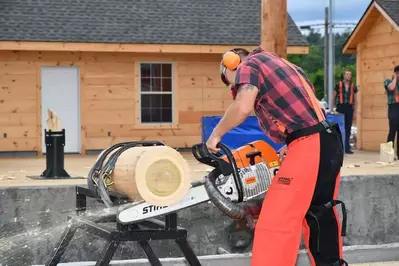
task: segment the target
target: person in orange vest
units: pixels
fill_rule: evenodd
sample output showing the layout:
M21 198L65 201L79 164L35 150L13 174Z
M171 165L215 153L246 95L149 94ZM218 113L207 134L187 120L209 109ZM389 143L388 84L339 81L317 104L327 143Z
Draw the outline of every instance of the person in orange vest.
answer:
M344 114L345 126L345 141L344 145L346 154L354 154L351 150L350 143L351 130L353 121L356 117L357 98L358 87L352 80L352 72L347 69L344 73L344 79L338 82L336 86L335 85L333 100L335 100L336 110L339 113ZM332 101L331 106L332 106L331 110L335 109L334 108L334 101Z
M389 128L389 132L387 138L387 142L392 141L393 145L395 142L395 134L397 138L397 147L396 151L397 155L397 158L399 158L399 151L398 147L399 139L399 64L394 68L394 72L391 79L387 79L384 81L384 85L387 96L388 104L388 112Z

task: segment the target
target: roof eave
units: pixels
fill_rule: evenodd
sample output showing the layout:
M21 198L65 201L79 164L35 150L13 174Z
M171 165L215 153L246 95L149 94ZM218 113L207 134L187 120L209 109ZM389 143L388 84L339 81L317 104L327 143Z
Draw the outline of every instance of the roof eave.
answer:
M0 41L0 50L35 51L60 51L67 52L65 51L74 52L128 52L151 53L200 54L219 54L223 53L227 50L236 47L240 47L251 50L258 45L212 45L190 44L150 44L116 43L89 43L83 42L79 43L75 42L62 42L14 41ZM287 54L305 54L309 53L309 46L301 45L289 45L287 48Z

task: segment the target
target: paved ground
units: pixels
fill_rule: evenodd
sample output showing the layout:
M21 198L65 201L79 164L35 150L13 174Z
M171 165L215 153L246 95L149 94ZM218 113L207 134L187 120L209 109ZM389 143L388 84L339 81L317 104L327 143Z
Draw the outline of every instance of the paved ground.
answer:
M26 176L39 176L45 170L46 164L45 157L33 157L29 158L23 157L21 158L0 158L0 186L18 186L51 185L55 184L59 185L64 184L86 184L86 180L82 179L56 180L35 180ZM343 169L342 170L342 175L362 175L399 174L399 163L397 162L390 165L379 164L379 153L373 152L356 151L354 155L346 155ZM87 177L88 172L96 160L97 156L89 155L84 156L78 155L65 155L65 168L71 176ZM197 162L190 153L184 152L183 154L188 161L192 172L192 179L196 180L202 177L210 168Z

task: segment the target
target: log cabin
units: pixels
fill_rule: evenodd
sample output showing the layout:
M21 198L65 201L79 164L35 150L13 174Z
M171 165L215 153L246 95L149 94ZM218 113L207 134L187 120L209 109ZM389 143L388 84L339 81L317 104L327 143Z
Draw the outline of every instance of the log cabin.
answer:
M349 36L343 47L343 54L356 54L356 70L357 82L359 85L359 105L357 119L357 148L365 150L380 150L380 143L386 143L388 131L388 122L387 99L384 87L384 80L392 76L394 66L399 65L399 0L373 0L366 10L355 28Z
M237 46L252 49L262 43L279 49L288 54L308 54L308 44L286 10L286 2L283 10L271 12L272 8L278 10L276 3L286 1L258 0L234 0L230 1L196 0L181 1L167 0L138 1L76 0L53 1L49 0L14 0L1 3L0 16L0 152L33 152L39 156L45 151L44 134L48 109L56 112L66 133L65 153L87 154L92 151L99 151L117 142L141 140L159 140L172 147L185 148L201 141L201 117L206 116L222 115L231 100L230 92L220 80L219 66L222 52ZM281 42L273 41L276 35L281 35ZM281 28L275 28L280 17L281 23Z

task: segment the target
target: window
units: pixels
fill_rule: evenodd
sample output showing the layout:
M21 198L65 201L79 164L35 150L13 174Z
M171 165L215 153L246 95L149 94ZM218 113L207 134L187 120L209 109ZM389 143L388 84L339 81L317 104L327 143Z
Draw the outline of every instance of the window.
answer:
M162 63L140 63L140 69L141 73L140 78L140 82L141 86L140 90L141 104L141 123L172 123L172 64Z

